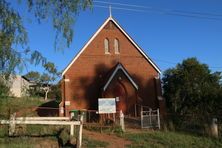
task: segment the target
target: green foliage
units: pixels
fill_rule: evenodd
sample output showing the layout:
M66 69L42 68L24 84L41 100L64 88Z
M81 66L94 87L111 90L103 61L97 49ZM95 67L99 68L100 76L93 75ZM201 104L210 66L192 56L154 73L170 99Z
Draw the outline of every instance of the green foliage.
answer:
M10 89L9 88L7 84L6 83L3 78L0 77L0 98L3 98L8 96L9 94Z
M219 97L221 91L221 87L219 82L221 78L220 72L211 73L211 72L206 64L202 64L195 58L188 58L174 68L166 70L163 77L163 81L164 95L166 99L167 107L171 112L176 114L181 115L195 114L195 116L199 115L199 117L205 118L209 116L214 113L217 109L218 103L221 102Z
M69 48L70 43L72 42L73 36L73 30L72 28L75 21L76 14L77 16L81 10L84 10L92 5L92 1L90 0L80 0L70 1L50 0L37 0L39 1L33 0L28 0L28 3L29 11L34 13L35 17L37 18L40 23L45 20L51 18L53 23L53 29L54 27L56 33L55 42L55 49L58 49L57 45L62 45L63 41Z
M56 67L54 63L50 62L46 62L43 66L45 70L42 75L38 72L36 72L32 71L26 74L25 77L32 81L35 84L33 85L32 85L28 91L31 96L45 96L45 99L49 98L48 97L48 92L50 92L52 90L56 91L52 93L56 93L54 95L50 95L58 99L60 99L60 94L57 94L61 92L58 89L59 86L53 84L54 81L59 77L60 73L58 72Z
M24 28L22 22L20 15L14 10L10 7L9 3L3 0L1 0L0 3L0 52L0 74L3 74L9 76L10 73L14 72L15 67L20 67L22 63L22 57L21 53L19 53L17 49L12 48L13 43L14 44L19 44L23 47L27 42L27 33Z
M22 71L25 66L29 63L37 65L40 64L43 66L47 63L47 59L37 50L31 50L28 45L28 35L26 30L23 24L22 18L16 9L9 5L15 1L0 0L0 74L5 76L6 79L8 79L10 75L15 73L16 69ZM29 10L29 12L34 14L35 18L40 22L49 18L51 18L53 27L56 33L55 41L54 45L56 50L58 48L57 45L63 45L63 41L69 47L73 37L73 26L76 15L78 14L80 10L84 10L91 6L91 0L64 1L58 0L29 0L25 3L27 3ZM18 44L21 49L18 49Z
M18 135L20 136L24 135L31 136L46 136L46 135L50 136L48 135L53 136L57 136L60 130L64 128L64 126L50 125L26 125L21 128L19 129L23 131L23 133L22 135L20 131L20 134L18 131Z
M40 73L38 72L31 71L25 75L24 76L29 80L34 82L38 82L40 79Z
M69 130L66 128L64 128L64 130L63 128L59 134L59 139L61 139L62 143L62 145L64 145L70 142L71 139L69 138L71 138L69 134Z
M6 0L1 0L0 3L0 56L0 74L5 76L6 80L7 79L9 78L10 74L15 73L15 69L18 68L18 70L22 71L22 70L27 63L27 62L31 61L33 64L37 64L41 61L45 64L45 59L41 54L40 52L36 51L31 51L27 45L28 41L28 38L27 33L23 25L22 19L18 12L12 8L10 7L10 3L5 1ZM19 45L24 49L22 50L16 49L17 45Z
M49 98L54 99L56 99L59 103L61 100L61 87L60 83L56 84L55 84L51 86L51 90L48 95Z
M8 136L8 125L0 125L0 138L7 136Z
M44 92L41 88L42 82L42 76L39 72L31 71L25 75L24 76L29 80L32 82L32 86L31 84L28 90L29 95L32 97L44 97Z
M48 63L44 64L44 67L46 71L47 71L51 74L56 75L58 74L58 72L54 63L50 62L46 62Z

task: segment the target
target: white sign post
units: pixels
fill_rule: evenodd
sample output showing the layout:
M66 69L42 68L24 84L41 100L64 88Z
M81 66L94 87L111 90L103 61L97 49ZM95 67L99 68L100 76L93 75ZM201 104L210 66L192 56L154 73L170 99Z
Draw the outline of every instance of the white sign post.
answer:
M101 114L116 113L116 99L114 98L99 98L98 101L98 113Z

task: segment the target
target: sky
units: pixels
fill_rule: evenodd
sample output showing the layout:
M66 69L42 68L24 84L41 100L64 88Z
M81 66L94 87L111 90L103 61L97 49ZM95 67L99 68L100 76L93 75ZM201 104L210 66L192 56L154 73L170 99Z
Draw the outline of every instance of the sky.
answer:
M222 0L148 0L100 0L93 2L93 9L80 12L73 27L74 31L74 37L70 48L66 48L62 51L55 51L53 46L55 33L49 20L39 24L37 23L30 14L25 11L25 5L14 3L12 5L17 8L24 19L24 23L29 35L29 45L31 49L35 49L39 51L57 66L58 70L62 71L87 42L90 38L109 16L109 11L107 1L112 6L112 16L145 52L158 66L162 72L169 68L175 67L176 64L189 57L196 57L201 62L209 65L212 72L217 71L222 71L222 18ZM25 74L29 71L42 71L42 68L29 65L28 70L25 70L21 73ZM185 13L188 17L183 15L185 11L190 13Z

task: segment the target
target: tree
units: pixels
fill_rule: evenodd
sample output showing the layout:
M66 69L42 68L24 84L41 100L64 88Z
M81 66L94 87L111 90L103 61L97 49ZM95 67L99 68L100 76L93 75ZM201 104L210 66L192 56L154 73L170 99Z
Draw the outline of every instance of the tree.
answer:
M54 64L55 63L49 62L44 65L45 71L46 72L42 74L41 79L41 83L45 85L43 88L43 89L45 92L45 99L46 101L48 97L48 93L51 89L52 84L56 79L57 78L58 78L60 74L57 70Z
M48 63L44 64L44 70L43 74L41 74L38 72L31 71L24 76L31 81L35 83L35 84L29 91L31 95L41 94L41 91L44 91L44 97L46 101L48 98L48 94L51 89L54 85L55 80L59 77L60 73L57 70L54 64L55 63L50 62L46 62Z
M40 80L41 88L45 93L45 100L49 99L48 98L48 93L50 90L50 86L51 86L50 82L53 81L53 78L49 75L47 73L43 73L41 76Z
M53 98L54 99L58 102L60 103L61 101L61 83L59 82L56 84L52 84L50 90L50 91L48 95L49 98Z
M0 0L0 75L8 78L10 74L15 73L15 69L17 68L21 71L30 60L32 64L37 64L41 63L43 65L47 63L45 58L39 52L35 50L31 50L28 46L28 35L26 30L23 24L22 18L16 9L11 7L10 4L15 1ZM48 19L52 19L52 25L56 32L55 41L54 45L56 50L58 45L62 45L63 41L68 47L72 41L73 35L73 29L72 29L75 19L78 14L80 10L84 10L90 6L91 6L91 0L45 0L27 0L26 3L29 9L29 12L34 14L35 18L37 19L39 23ZM23 49L18 49L18 45Z
M42 96L42 94L43 94L40 86L40 82L41 74L39 72L31 71L30 72L25 75L24 75L30 82L29 89L28 87L28 92L30 96Z
M7 97L9 94L10 89L6 83L6 81L5 80L0 78L0 97L2 98L3 97Z
M22 45L23 46L28 43L27 42L27 32L26 32L24 27L22 24L21 18L17 12L16 12L11 8L10 8L8 3L3 0L1 0L0 3L0 74L5 76L8 78L10 73L14 72L15 67L20 67L22 62L21 59L21 55L22 56L17 49L12 48L13 44L17 45L18 44Z
M62 39L64 39L68 48L72 41L73 35L73 30L72 28L75 21L76 16L78 15L80 10L84 10L89 7L92 6L92 0L28 0L28 4L29 12L32 12L41 24L41 21L48 20L46 19L51 18L53 23L53 28L54 28L56 32L55 43L55 49L58 42Z
M35 82L39 82L40 78L41 77L39 72L36 72L32 71L28 73L24 76L29 80Z
M199 116L205 118L209 116L214 113L215 114L218 109L218 103L222 101L220 101L221 87L220 83L221 77L221 73L217 72L212 73L206 64L202 64L195 58L188 58L174 68L166 70L163 77L163 83L164 95L166 99L167 106L170 112L175 113L181 115L194 114Z

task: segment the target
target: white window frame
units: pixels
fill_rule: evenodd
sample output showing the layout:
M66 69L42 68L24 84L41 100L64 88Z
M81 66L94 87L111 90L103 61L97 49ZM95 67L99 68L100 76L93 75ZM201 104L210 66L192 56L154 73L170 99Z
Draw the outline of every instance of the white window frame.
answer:
M120 54L119 40L116 38L114 40L114 46L115 54Z
M108 37L107 39L106 37L104 40L104 46L105 54L110 54L109 41Z

